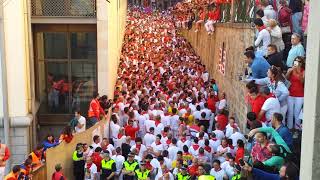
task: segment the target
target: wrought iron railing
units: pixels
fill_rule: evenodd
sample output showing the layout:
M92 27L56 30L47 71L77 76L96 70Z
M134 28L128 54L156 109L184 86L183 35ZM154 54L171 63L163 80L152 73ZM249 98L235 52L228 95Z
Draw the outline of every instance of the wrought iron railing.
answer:
M92 17L92 18L96 17L96 0L31 0L32 16L47 17Z
M221 22L232 22L247 23L251 22L255 15L255 0L230 0L230 3L221 4L220 9L221 7Z

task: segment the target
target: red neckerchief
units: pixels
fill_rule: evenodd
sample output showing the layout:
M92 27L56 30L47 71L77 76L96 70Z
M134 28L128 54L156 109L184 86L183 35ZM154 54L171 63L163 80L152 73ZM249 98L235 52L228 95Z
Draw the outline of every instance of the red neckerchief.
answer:
M187 139L184 137L182 137L181 140L183 143L186 142Z
M221 171L221 168L219 168L218 171L217 171L214 169L215 172L218 172Z
M199 140L203 140L203 137L200 138L199 136Z
M161 122L158 120L155 121L155 126L157 127Z
M147 161L146 164L146 169L151 170L152 168L152 167L151 163Z
M136 148L139 152L140 151L141 145L140 143L140 145L136 144Z
M197 144L195 144L192 146L194 150L198 150L199 147L201 147Z
M120 133L118 135L118 139L122 139L120 138L124 135Z
M214 141L217 141L217 138L210 138Z
M211 153L211 147L209 146L205 146L204 149L205 150L210 153Z
M267 29L266 28L264 25L258 28L258 30L259 32L263 30L263 29Z
M155 142L156 145L160 145L161 143L161 141L157 142Z
M234 149L234 146L233 145L229 145L230 148L233 149Z
M170 145L171 143L171 139L168 139L166 142L167 145Z
M91 164L87 164L87 169L90 169L93 163L89 163Z

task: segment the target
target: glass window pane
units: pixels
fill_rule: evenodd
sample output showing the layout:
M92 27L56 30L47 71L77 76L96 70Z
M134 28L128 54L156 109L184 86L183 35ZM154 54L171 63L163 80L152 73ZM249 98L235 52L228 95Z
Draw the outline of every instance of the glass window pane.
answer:
M79 110L82 112L87 112L88 107L94 91L95 91L97 87L96 82L97 79L96 74L96 63L80 62L73 62L71 66L72 76L72 110Z
M61 32L45 32L43 33L44 43L44 50L45 58L48 59L65 59L68 57L67 42L67 33Z
M97 47L96 36L96 32L72 32L71 35L71 59L83 59L96 60Z
M68 113L69 111L69 96L70 84L68 81L68 67L67 63L48 62L47 65L47 83L48 99L47 108L48 112L53 113Z

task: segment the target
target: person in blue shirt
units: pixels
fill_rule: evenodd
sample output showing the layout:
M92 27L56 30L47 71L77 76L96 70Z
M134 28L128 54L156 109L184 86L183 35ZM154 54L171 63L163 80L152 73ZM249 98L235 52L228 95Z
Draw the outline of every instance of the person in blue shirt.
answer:
M59 143L59 142L55 140L53 135L52 134L48 134L46 137L46 139L42 142L44 143L42 143L44 147L44 151L45 151L49 148L57 146Z
M245 61L251 69L252 77L250 78L259 79L267 77L267 74L269 67L270 69L270 65L264 57L260 56L256 56L254 52L255 51L248 50L250 51L246 51L244 54L246 58L245 57Z
M282 123L283 119L283 118L282 114L278 113L274 113L273 116L271 123L273 128L277 131L282 138L292 151L293 145L293 143L292 134L288 128Z
M242 168L246 171L251 172L253 177L253 180L299 180L299 169L294 163L290 162L289 162L285 164L280 168L279 174L274 174L266 172L257 168L254 168L249 165L246 162L245 164Z
M301 43L301 36L299 34L293 33L291 37L291 42L292 46L288 54L287 60L286 63L287 67L289 68L293 67L294 60L299 56L305 56L305 50L302 44Z

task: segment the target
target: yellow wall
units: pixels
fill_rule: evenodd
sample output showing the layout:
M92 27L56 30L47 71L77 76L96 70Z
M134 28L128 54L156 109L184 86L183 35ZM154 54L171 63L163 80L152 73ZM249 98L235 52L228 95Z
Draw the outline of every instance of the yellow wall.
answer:
M110 97L113 97L113 93L116 80L117 76L117 72L120 55L122 44L123 36L125 28L127 7L127 0L111 1L109 3L104 0L97 0L97 32L98 56L98 86L100 94L106 94Z

